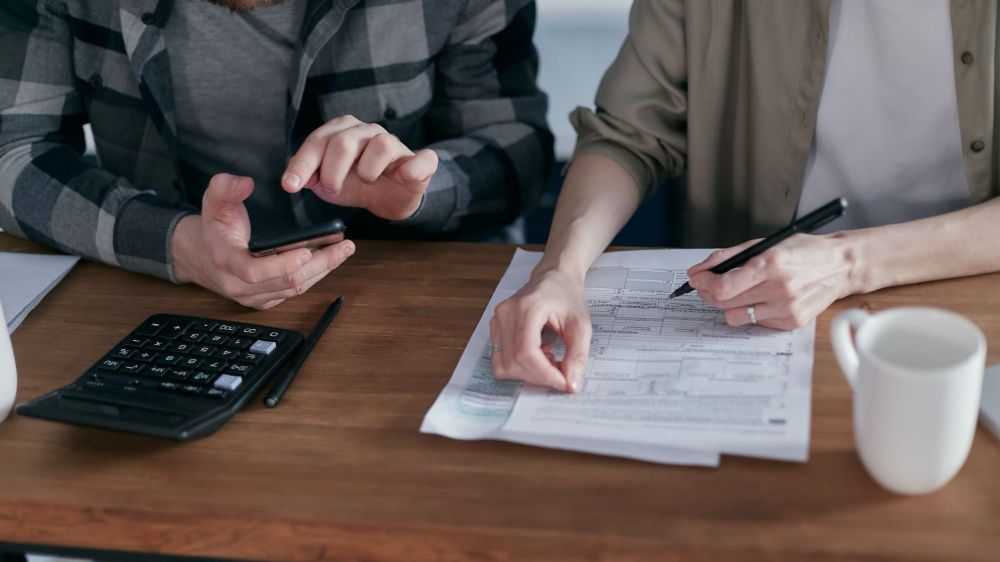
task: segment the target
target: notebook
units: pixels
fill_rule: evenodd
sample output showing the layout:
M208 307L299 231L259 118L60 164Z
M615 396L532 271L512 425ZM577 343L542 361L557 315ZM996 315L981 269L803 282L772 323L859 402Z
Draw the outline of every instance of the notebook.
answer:
M25 318L41 301L66 275L78 261L79 257L62 255L0 252L0 304L2 304L9 332L13 332Z

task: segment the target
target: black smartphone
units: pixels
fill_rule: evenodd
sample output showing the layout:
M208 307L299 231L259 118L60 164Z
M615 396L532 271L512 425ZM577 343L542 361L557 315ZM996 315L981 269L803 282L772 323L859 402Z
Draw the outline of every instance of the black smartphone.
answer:
M299 227L275 232L252 236L248 244L250 253L254 256L260 257L303 247L313 250L342 241L344 237L345 225L341 219L334 219L303 227Z

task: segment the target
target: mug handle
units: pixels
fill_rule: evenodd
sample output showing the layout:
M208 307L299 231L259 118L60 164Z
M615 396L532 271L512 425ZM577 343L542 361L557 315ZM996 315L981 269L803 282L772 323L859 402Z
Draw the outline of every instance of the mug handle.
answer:
M857 330L869 318L869 314L860 309L853 309L844 312L835 317L831 324L831 341L834 352L843 373L852 388L855 388L859 364L859 360L856 349L849 330L852 325Z

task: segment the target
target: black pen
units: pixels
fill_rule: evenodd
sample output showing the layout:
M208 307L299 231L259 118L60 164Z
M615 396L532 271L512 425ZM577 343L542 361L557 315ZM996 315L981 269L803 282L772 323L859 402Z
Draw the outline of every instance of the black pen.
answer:
M264 404L269 407L276 406L287 390L303 364L338 312L343 302L343 297L338 297L326 310L307 339L297 351L291 361L289 367L273 385L264 400Z
M779 231L710 269L713 273L722 274L742 265L752 258L768 250L782 241L799 232L807 233L841 216L847 207L847 201L843 198L838 198L794 221ZM667 297L670 299L687 294L695 289L686 282Z

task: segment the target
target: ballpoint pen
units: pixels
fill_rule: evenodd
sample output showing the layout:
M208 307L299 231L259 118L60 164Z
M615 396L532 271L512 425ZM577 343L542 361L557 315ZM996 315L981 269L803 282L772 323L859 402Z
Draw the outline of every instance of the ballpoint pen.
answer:
M722 274L741 266L751 259L797 233L807 233L841 216L847 207L847 201L843 198L837 198L794 221L779 231L717 265L711 268L710 271L717 274ZM686 281L667 298L670 299L684 295L695 289Z
M343 297L338 297L326 310L307 339L293 356L289 367L273 385L264 400L265 405L272 407L276 406L281 399L316 344L338 312L343 302Z

